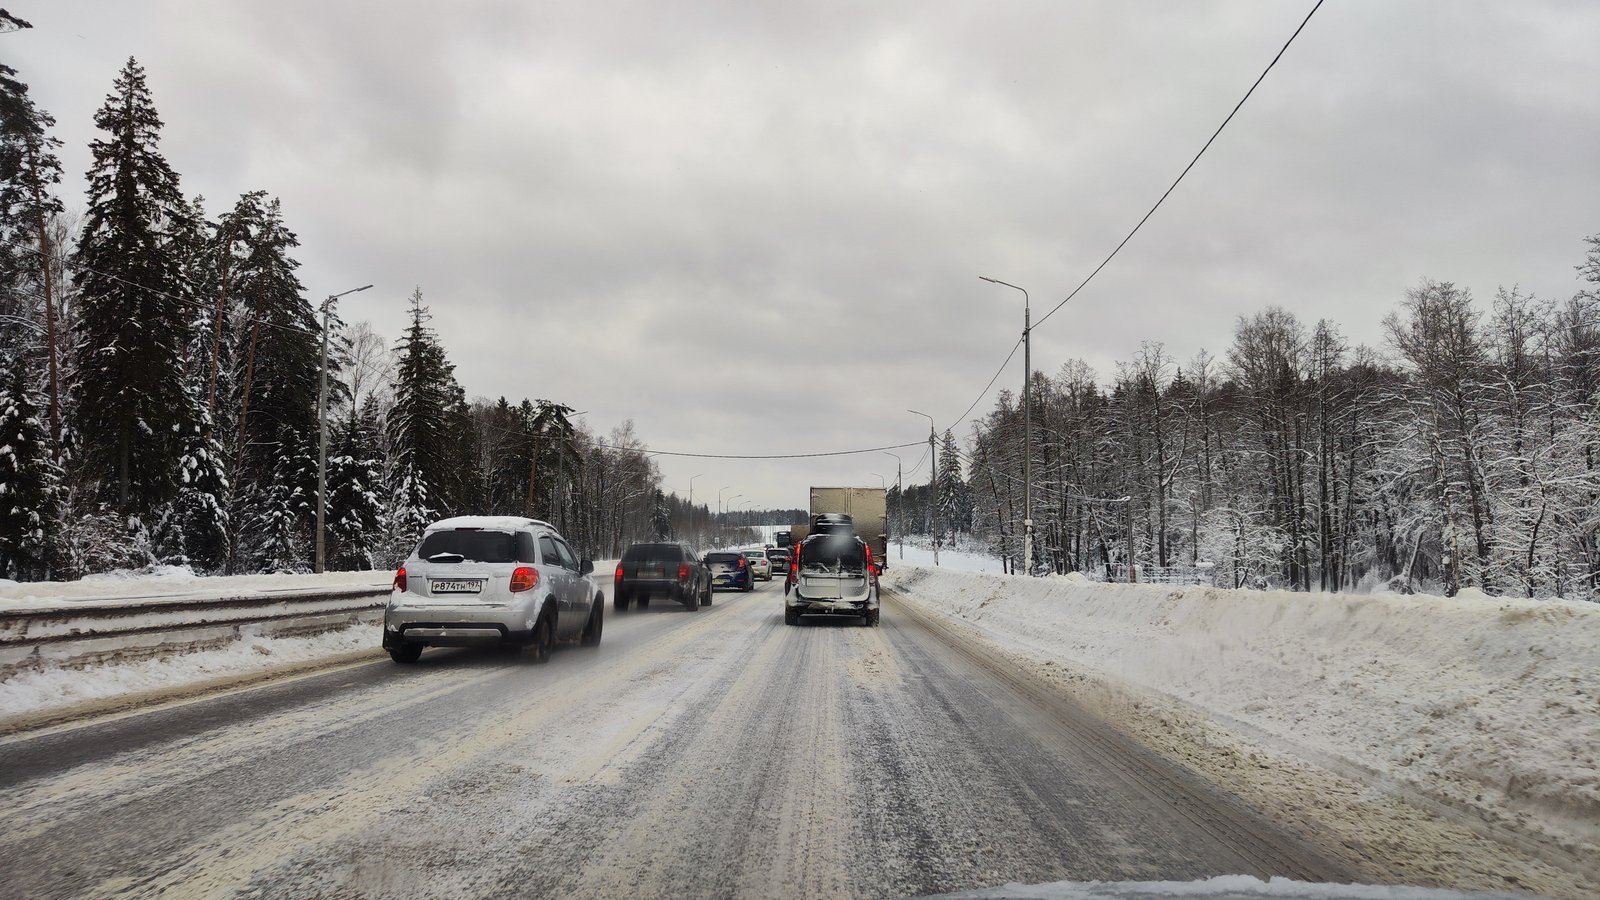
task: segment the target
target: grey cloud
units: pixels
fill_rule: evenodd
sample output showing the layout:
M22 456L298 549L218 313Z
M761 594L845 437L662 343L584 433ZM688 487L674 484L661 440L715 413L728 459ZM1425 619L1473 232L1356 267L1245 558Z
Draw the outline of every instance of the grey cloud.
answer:
M117 66L132 52L149 68L173 165L216 206L253 187L282 195L312 294L378 281L345 309L395 336L409 288L421 283L469 394L554 397L576 405L600 432L629 416L653 447L714 452L813 450L916 440L924 425L906 406L951 418L970 403L1020 331L1020 297L976 280L985 273L1029 287L1037 316L1067 293L1126 232L1205 139L1308 8L1308 4L1204 3L608 4L604 3L328 4L87 3L18 10L37 30L3 37L10 57L61 120L60 137L80 148ZM1583 235L1600 230L1591 198L1600 195L1600 63L1592 54L1600 13L1589 3L1414 4L1351 0L1327 5L1177 194L1087 291L1037 332L1034 366L1049 373L1074 356L1108 374L1145 339L1162 340L1178 358L1226 350L1235 317L1277 302L1309 322L1332 317L1357 341L1377 342L1380 317L1422 276L1458 280L1484 298L1513 280L1544 295L1571 293ZM798 504L812 481L868 482L890 459L661 464L678 491L696 471L724 473L766 504ZM996 387L1021 383L1019 359Z

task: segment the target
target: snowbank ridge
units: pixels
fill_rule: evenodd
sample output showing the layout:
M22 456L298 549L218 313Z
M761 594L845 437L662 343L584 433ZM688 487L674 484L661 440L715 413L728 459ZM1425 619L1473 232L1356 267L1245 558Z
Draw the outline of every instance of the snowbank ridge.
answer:
M1076 575L1030 579L904 565L887 571L884 584L936 612L970 623L1002 647L1036 660L1075 665L1111 679L1178 699L1226 726L1242 724L1314 762L1336 759L1372 774L1380 787L1387 780L1523 832L1533 832L1577 853L1594 853L1600 843L1600 604L1494 598L1469 590L1454 598L1388 594L1366 596L1094 583Z

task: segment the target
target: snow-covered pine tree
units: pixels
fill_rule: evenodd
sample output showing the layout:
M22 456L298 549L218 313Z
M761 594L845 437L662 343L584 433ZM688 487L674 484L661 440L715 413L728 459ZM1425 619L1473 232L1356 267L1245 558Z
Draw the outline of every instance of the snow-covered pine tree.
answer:
M427 325L429 314L419 287L410 297L410 324L398 345L394 403L387 420L392 454L399 479L393 493L409 516L421 510L448 511L450 498L446 495L455 478L454 470L462 461L453 458L459 447L451 426L460 391L443 348L434 332Z
M664 492L658 488L654 492L651 522L654 538L659 541L670 540L673 536L671 515Z
M284 439L300 442L312 440L317 432L316 410L320 368L320 324L294 271L300 266L289 254L300 242L284 224L278 199L266 202L261 219L250 239L250 253L239 266L237 290L248 311L246 348L237 358L246 367L239 379L242 446L246 449L239 474L252 482L271 470ZM330 396L337 399L343 383L330 371ZM330 370L336 367L337 356L330 356Z
M60 443L59 354L56 315L59 305L59 291L50 262L54 250L50 224L64 209L54 190L61 177L61 167L55 152L61 142L49 134L55 119L35 105L14 69L0 62L0 348L21 348L43 335L44 358L40 366L47 374L50 432L56 450Z
M40 402L28 385L28 364L20 353L11 363L0 388L0 577L29 581L50 578L63 499L61 471L54 462L46 429L40 419Z
M90 144L93 162L88 173L89 203L75 259L81 296L78 302L76 327L76 429L80 447L78 465L124 511L141 517L175 495L177 464L188 411L182 375L189 325L178 260L172 251L171 234L185 207L176 175L158 151L160 124L142 69L131 57L93 121L106 135Z
M940 441L938 475L939 527L946 540L956 533L970 530L971 514L971 503L967 484L962 475L962 463L953 434L948 428Z
M310 571L312 551L312 525L314 514L315 461L307 444L284 440L269 477L253 489L246 520L241 523L241 542L248 554L248 563L253 571L275 573L298 573Z
M355 428L345 428L334 440L335 452L328 460L328 495L327 518L328 540L327 563L330 570L366 570L374 567L374 554L382 544L381 528L384 511L381 469L378 458L375 436L368 431L369 426L357 419Z
M403 462L397 467L389 504L385 514L382 568L391 568L399 564L416 544L426 526L438 518L439 512L433 504L428 485L410 462Z
M190 564L201 574L217 573L225 567L230 549L230 487L221 446L215 438L211 424L197 400L192 400L194 424L186 426L185 448L179 462L179 488L177 497L168 507L159 530L158 546L163 557L170 561Z
M224 448L236 453L239 415L238 403L244 356L252 331L251 310L245 284L252 274L247 263L265 215L263 190L242 194L231 209L221 216L211 230L211 240L195 264L201 271L203 289L193 314L196 325L189 354L192 381L204 385L200 395Z

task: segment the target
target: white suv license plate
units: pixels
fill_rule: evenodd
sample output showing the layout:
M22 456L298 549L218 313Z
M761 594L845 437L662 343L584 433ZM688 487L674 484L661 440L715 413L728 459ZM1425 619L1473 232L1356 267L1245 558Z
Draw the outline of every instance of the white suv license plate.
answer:
M480 580L453 580L449 581L437 580L430 583L433 594L474 594L481 593L484 582Z

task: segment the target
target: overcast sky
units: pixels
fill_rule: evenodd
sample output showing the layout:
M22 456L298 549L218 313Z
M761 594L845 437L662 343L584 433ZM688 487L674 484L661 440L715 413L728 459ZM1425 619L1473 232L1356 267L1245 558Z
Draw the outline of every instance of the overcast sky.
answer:
M982 273L1028 288L1037 320L1109 253L1201 145L1305 15L1312 2L753 3L329 2L11 2L6 6L36 28L0 36L0 51L59 123L67 205L81 210L93 116L129 55L143 63L165 128L162 148L190 195L203 194L215 214L248 189L281 196L312 298L373 281L376 289L345 299L344 314L398 338L407 294L420 285L468 395L550 398L574 405L601 434L627 418L654 449L741 454L812 452L904 443L927 436L917 408L954 427L1021 332L1022 295L978 281ZM1307 322L1333 318L1352 341L1380 345L1379 320L1423 276L1465 284L1486 304L1501 284L1556 298L1572 295L1586 237L1600 226L1600 3L1329 0L1232 124L1142 232L1081 295L1034 333L1033 366L1048 373L1080 357L1106 377L1145 340L1161 341L1182 361L1202 348L1224 354L1237 316L1277 303ZM669 490L742 496L760 506L804 506L806 485L894 481L888 455L774 462L660 459ZM1022 383L1020 353L996 388Z

